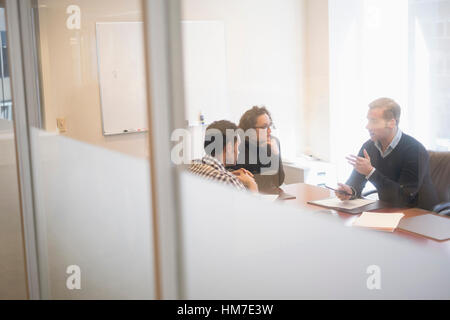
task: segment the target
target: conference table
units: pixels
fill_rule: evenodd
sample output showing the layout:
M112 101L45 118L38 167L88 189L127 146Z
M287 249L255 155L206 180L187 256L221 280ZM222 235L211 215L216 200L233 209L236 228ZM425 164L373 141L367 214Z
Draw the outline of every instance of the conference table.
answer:
M322 214L328 214L341 220L343 224L350 226L359 215L350 214L345 212L325 208L310 204L307 203L310 201L314 201L328 198L335 197L334 191L322 187L301 183L296 184L284 185L280 189L288 194L295 196L295 199L283 200L287 203L295 205L308 211L313 211ZM398 235L426 245L442 247L448 252L450 248L450 241L439 242L428 238L419 234L413 233L398 228L393 232ZM422 215L435 214L429 211L417 208L382 208L384 209L373 210L372 212L394 213L395 212L404 214L404 219ZM373 231L377 233L382 231Z

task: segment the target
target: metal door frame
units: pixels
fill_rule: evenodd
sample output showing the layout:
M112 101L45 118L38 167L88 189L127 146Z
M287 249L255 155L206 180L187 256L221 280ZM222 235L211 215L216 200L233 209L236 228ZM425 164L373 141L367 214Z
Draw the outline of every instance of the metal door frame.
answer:
M30 114L26 108L39 101L33 100L32 93L32 89L28 87L32 69L27 69L29 54L24 51L28 48L23 47L23 43L32 43L26 40L30 35L27 30L23 28L27 19L21 19L20 8L26 1L4 0L6 20L6 29L8 41L8 49L13 107L13 114L19 183L22 226L25 251L25 256L28 292L28 298L34 300L41 299L36 237L33 190L31 155L29 129L29 120Z

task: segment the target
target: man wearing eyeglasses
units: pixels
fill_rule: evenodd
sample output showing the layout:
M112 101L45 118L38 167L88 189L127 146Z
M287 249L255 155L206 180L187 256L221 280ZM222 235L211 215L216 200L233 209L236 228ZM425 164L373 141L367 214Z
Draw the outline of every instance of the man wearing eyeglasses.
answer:
M346 184L340 184L336 196L342 200L353 199L359 197L368 180L376 187L380 200L387 202L396 207L417 207L430 210L439 202L430 175L428 152L421 143L414 138L402 132L399 127L401 108L394 100L387 98L380 98L370 104L367 116L368 122L366 128L370 135L370 139L362 147L357 156L347 156L348 163L355 168Z

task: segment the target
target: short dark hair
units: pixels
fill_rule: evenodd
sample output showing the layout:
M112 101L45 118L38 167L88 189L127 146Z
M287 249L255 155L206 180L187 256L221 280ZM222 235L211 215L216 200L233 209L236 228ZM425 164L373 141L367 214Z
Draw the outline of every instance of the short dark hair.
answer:
M270 112L266 109L265 105L261 107L255 106L245 112L242 116L239 123L239 128L240 128L245 131L249 129L253 128L256 126L257 118L262 115L266 114L269 118L272 123L272 118Z
M376 100L369 104L369 108L371 109L380 108L384 108L383 117L386 121L387 120L395 119L396 121L397 127L400 121L401 109L398 103L393 100L394 99L386 98L380 98Z
M226 147L227 139L227 132L233 131L233 143L236 143L237 137L237 130L238 128L235 123L231 122L227 120L219 120L221 121L216 121L212 123L208 126L206 130L204 144L205 152L211 156L217 156L215 151L219 149L223 152L224 148ZM215 144L212 149L208 148L211 144ZM220 146L216 144L221 143Z

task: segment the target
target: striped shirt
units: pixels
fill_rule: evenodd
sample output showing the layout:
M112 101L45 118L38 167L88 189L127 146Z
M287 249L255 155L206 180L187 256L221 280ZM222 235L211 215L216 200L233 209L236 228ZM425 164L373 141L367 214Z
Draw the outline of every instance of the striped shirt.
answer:
M217 159L213 157L206 155L200 160L194 160L191 165L190 172L203 177L209 180L215 180L226 184L231 185L240 190L246 190L245 186L242 183L236 176L226 170L222 163Z

